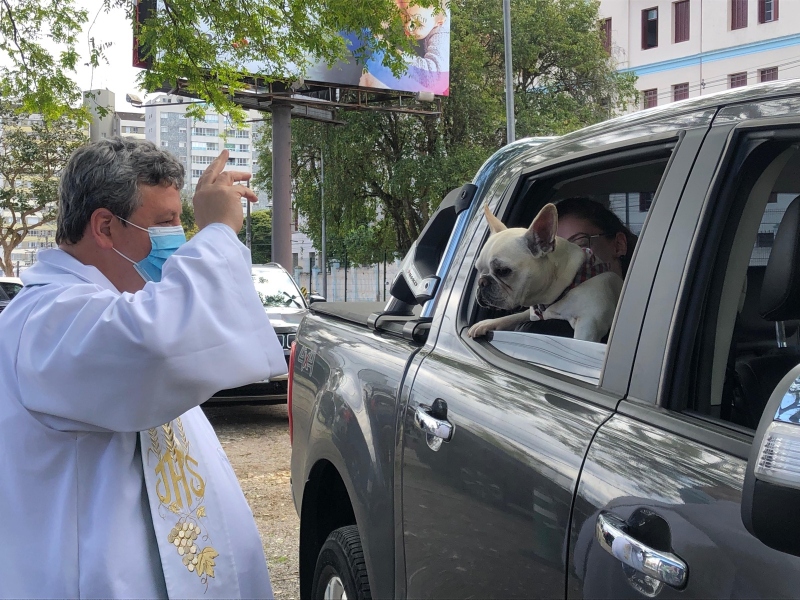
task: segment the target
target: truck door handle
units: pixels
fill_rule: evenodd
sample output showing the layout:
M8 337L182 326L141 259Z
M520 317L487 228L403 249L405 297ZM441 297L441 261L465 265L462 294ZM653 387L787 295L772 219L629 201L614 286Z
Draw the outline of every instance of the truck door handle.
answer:
M688 568L685 562L674 554L653 549L634 539L626 530L627 525L624 521L608 513L602 513L597 517L596 530L596 537L604 549L625 564L635 570L677 589L682 589L686 584L688 576Z
M414 419L415 424L429 437L438 438L442 441L447 442L451 440L453 435L454 427L447 419L447 405L445 401L437 398L431 407L421 405L416 408Z

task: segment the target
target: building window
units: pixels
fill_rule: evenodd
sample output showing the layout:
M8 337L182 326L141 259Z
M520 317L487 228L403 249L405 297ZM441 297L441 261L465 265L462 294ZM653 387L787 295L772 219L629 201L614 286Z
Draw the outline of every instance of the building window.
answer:
M645 109L650 108L657 106L657 89L643 90L644 105L643 106Z
M245 158L237 158L236 161L236 166L248 166L249 164L249 159Z
M734 30L748 27L748 22L747 10L748 8L748 0L731 0L731 29Z
M601 21L601 37L603 46L606 52L609 54L611 53L611 29L612 19L608 18Z
M161 119L168 119L168 113L164 112L162 112L160 116Z
M674 3L674 42L677 43L688 41L690 37L689 32L690 19L689 6L689 0L683 0Z
M759 69L759 82L765 82L778 80L778 67L770 67L772 68Z
M165 148L169 146L169 145L168 141L161 141L161 146Z
M167 125L161 127L161 133L168 133L169 129Z
M765 23L779 20L778 19L778 4L779 0L759 0L759 23Z
M648 211L651 207L654 196L654 192L639 192L639 212L644 213Z
M239 144L238 149L239 152L249 152L249 145L247 144Z
M673 101L677 101L687 99L689 96L689 82L685 83L677 84L672 86L673 94Z
M747 85L747 72L742 72L729 75L729 88L743 87Z
M642 11L642 49L648 49L658 46L658 8L651 8Z
M772 248L774 241L774 232L758 232L756 242L756 246L762 248Z
M186 142L179 142L179 148L185 148L186 144Z
M202 176L204 172L204 170L200 169L192 169L191 173L193 178L198 178Z

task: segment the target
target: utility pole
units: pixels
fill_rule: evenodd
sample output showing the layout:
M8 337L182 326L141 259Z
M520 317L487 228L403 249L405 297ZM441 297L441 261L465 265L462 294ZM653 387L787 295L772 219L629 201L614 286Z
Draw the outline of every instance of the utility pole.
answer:
M321 150L320 163L321 180L320 184L321 198L321 259L323 296L327 297L327 264L326 241L326 222L325 205L324 182L324 144ZM324 140L327 144L327 127L326 125Z
M507 127L507 143L515 142L514 92L513 94L512 63L511 29L510 10L510 0L503 0L504 47L505 51L505 88Z

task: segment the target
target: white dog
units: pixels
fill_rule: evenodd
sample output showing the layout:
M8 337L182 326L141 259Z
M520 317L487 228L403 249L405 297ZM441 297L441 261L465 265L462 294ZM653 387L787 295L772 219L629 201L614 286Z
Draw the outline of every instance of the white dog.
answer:
M531 307L529 311L478 322L469 329L470 337L480 337L493 330L512 330L528 320L555 319L567 320L573 328L575 339L598 342L609 332L623 283L621 277L599 262L592 252L556 235L558 221L557 208L552 204L546 204L528 228L507 228L485 206L484 210L491 232L476 262L478 273L478 303L482 306L510 310L520 306Z

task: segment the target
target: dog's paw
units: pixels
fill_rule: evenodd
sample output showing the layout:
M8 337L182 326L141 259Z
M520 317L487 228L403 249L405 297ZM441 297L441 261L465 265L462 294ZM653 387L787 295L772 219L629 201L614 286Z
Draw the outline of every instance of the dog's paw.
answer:
M479 322L470 327L468 331L468 335L473 338L485 336L489 332L495 329L493 319L487 319Z

